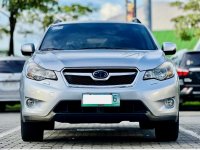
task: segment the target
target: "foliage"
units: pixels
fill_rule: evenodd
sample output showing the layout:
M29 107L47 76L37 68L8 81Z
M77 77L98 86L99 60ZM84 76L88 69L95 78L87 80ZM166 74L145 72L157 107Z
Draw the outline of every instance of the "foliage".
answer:
M8 31L7 27L1 27L0 30L1 33L5 33L10 35L10 37L9 50L8 55L13 55L14 53L14 33L17 22L21 21L24 23L32 23L36 22L40 24L43 30L51 24L57 19L55 18L60 18L64 20L71 20L78 19L81 15L85 15L92 12L94 10L93 9L87 6L83 6L78 4L73 4L69 6L62 6L64 7L59 6L58 0L2 0L2 7L10 14L8 15L9 25L10 29ZM26 35L32 33L32 31L30 30L23 30L23 29L19 32Z
M172 30L164 30L160 31L154 31L153 33L156 38L157 39L159 44L162 45L163 42L173 42L177 44L177 50L186 49L192 50L195 46L195 45L198 41L198 38L197 37L193 37L190 41L186 41L182 40L179 36L176 35L176 31Z
M175 7L177 7L182 10L188 13L185 14L187 15L182 15L172 19L173 22L175 22L175 26L180 36L183 40L191 40L193 36L199 37L200 35L200 0L189 0L186 2L180 1L172 2L171 5Z
M9 34L9 29L8 29L5 27L0 27L0 33L3 33ZM2 35L0 34L0 38L2 38Z
M48 13L43 13L41 16L41 11L35 10L28 10L28 13L30 17L26 18L27 14L24 14L21 16L23 20L27 20L25 21L32 24L35 22L37 22L41 23L41 26L44 31L50 24L51 24L57 20L67 21L71 21L76 20L81 16L86 15L90 13L94 10L92 7L87 6L83 6L79 4L73 4L69 6L68 5L64 6L59 6L57 5L52 8L51 7L52 11L48 11Z
M192 101L190 100L185 102L184 101L183 106L200 106L200 101Z

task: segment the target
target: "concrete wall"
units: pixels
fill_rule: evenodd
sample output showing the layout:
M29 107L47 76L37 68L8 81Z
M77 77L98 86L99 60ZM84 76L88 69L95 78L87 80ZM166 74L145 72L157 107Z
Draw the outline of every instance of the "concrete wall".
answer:
M181 10L175 7L170 6L170 3L168 2L163 2L156 0L152 0L152 29L155 30L165 30L174 29L174 24L171 20L171 19L180 15L184 14ZM139 6L137 10L137 16L142 22L144 19L144 8L143 6Z

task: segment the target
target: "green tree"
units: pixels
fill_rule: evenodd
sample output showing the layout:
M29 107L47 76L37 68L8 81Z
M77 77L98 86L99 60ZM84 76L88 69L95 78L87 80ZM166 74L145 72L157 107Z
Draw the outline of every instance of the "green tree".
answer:
M65 20L69 19L65 16L70 16L70 18L72 18L76 19L80 16L92 12L92 8L90 8L86 6L82 6L78 4L74 4L70 6L66 6L60 7L58 4L58 0L2 0L2 8L6 8L4 9L9 13L8 15L4 13L4 15L7 15L9 22L9 30L6 28L2 28L1 27L0 32L8 33L10 35L9 48L8 55L14 55L14 34L16 26L16 23L20 20L24 22L33 23L34 21L38 21L42 24L42 28L44 29L56 20L55 19L56 14L61 14L65 13L64 17L59 17L64 20ZM31 33L31 31L21 31L26 34ZM23 12L27 12L26 16ZM28 18L27 16L28 13Z
M180 1L172 2L171 5L177 7L185 12L188 12L184 15L182 15L172 19L173 22L175 22L175 26L181 38L181 39L186 40L191 40L192 37L196 36L200 36L200 0L190 0L188 1L184 1L186 2Z
M42 23L42 29L44 30L51 24L58 19L64 21L71 21L76 20L81 16L87 15L97 9L93 8L95 7L89 6L83 6L77 3L75 3L69 6L67 4L66 6L62 6L54 7L54 10L52 11L47 11L49 12L42 16L40 14L41 12L29 10L29 16L32 16L28 18L25 15L23 18L28 20L26 21L32 24L35 21ZM41 17L38 17L39 16Z

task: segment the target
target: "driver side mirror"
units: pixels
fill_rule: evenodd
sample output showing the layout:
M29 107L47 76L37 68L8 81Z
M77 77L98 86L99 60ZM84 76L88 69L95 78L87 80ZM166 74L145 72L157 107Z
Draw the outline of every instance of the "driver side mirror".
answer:
M172 55L176 53L177 46L176 45L176 44L169 42L164 42L162 45L162 49L166 55Z
M30 43L22 45L21 50L21 51L24 56L30 56L35 52L35 48L34 44Z

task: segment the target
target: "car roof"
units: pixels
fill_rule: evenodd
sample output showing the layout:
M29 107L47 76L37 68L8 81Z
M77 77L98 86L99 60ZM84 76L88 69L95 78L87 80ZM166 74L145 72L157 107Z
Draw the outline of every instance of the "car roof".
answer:
M185 53L200 53L200 51L188 51Z
M53 26L60 25L75 24L99 24L97 23L102 24L135 24L145 26L143 24L135 22L127 22L113 21L72 21L70 22L60 22L50 25Z
M14 61L20 60L18 61L22 60L26 61L26 58L24 57L20 57L12 56L8 57L10 56L2 56L4 57L0 57L0 61L13 60L13 61L16 60Z

